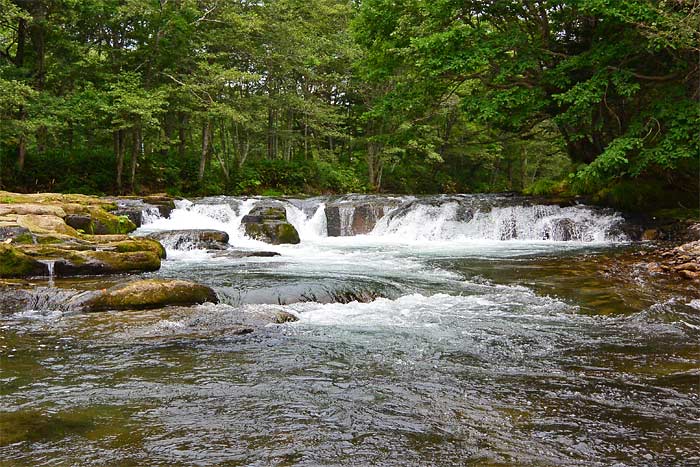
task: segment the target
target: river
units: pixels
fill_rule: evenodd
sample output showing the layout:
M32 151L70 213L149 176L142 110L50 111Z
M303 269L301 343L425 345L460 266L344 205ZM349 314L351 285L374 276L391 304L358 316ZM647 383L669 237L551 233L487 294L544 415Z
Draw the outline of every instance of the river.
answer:
M673 284L652 283L633 276L625 284L611 280L600 264L616 265L616 257L641 247L627 240L622 217L612 212L584 206L549 206L523 199L484 195L433 197L324 197L300 200L217 197L181 202L167 219L149 210L137 234L174 229L212 228L229 232L232 249L277 251L275 257L245 257L184 247L170 248L161 270L143 277L188 278L214 287L222 303L189 309L84 314L47 306L12 314L0 313L1 343L0 465L300 465L649 466L700 465L700 345L700 301ZM301 236L301 244L270 246L244 237L240 219L260 202L282 205ZM298 322L268 326L246 336L230 332L241 308L286 310L299 318ZM83 288L105 287L109 279L79 279ZM76 279L51 281L55 289L75 287Z

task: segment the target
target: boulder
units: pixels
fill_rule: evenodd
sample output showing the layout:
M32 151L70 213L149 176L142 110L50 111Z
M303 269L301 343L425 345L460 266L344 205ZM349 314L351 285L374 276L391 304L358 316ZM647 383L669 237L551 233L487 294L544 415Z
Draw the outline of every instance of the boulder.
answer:
M224 250L228 248L229 234L223 231L203 229L193 229L191 230L176 230L157 232L148 235L148 238L156 240L160 242L167 247L178 250L204 249L213 250Z
M572 219L566 218L562 218L560 219L556 219L552 221L551 228L547 234L548 236L544 239L549 239L557 241L563 241L580 240L579 236L576 231L577 229L576 223Z
M217 303L218 299L215 292L210 287L192 282L180 280L148 279L115 286L89 299L83 303L83 309L90 312L110 310L130 310L160 308L171 305L187 306L208 302Z
M107 245L113 247L118 253L126 253L144 251L149 251L157 254L159 258L164 259L166 258L166 251L163 245L156 240L148 238L130 238L107 244Z
M360 199L343 199L330 202L325 206L325 212L327 223L327 234L332 237L343 236L363 235L371 232L374 228L379 220L384 216L387 209L392 208L396 206L396 201L386 199L370 202Z
M379 205L367 204L357 204L344 203L336 205L326 205L325 211L327 222L327 230L328 236L336 237L339 236L346 236L361 235L370 233L374 228L378 219L384 216L384 208Z
M641 240L645 241L649 241L658 240L659 238L659 231L656 229L645 229L642 234L641 236Z
M268 206L266 207L259 207L252 210L249 215L244 216L241 222L244 227L246 234L251 238L275 245L282 244L296 244L300 243L299 235L296 229L287 221L285 209L281 207Z
M60 277L83 275L99 275L154 271L160 268L161 258L164 253L161 246L154 241L145 239L104 244L98 246L88 243L71 243L26 245L22 247L24 253L35 260L41 262L53 262L55 276Z
M124 216L119 216L96 207L90 207L86 213L77 213L67 215L65 219L66 224L75 229L80 230L87 234L98 235L127 234L137 228L136 224L128 217Z
M47 265L28 255L13 246L6 244L0 244L0 277L9 278L16 278L47 275L48 271Z
M363 204L355 207L352 218L352 233L355 235L361 235L370 233L374 228L377 222L384 214L384 210L382 206L380 206L369 204Z

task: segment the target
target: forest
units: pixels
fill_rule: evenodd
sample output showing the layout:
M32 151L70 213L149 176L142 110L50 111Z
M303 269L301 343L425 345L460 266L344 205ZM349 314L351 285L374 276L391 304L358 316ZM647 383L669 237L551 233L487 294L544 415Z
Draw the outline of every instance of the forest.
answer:
M698 206L700 165L700 3L694 0L520 0L354 0L0 0L0 189L26 192L49 191L106 194L167 192L171 194L299 194L365 192L409 193L520 192L539 195L586 194L594 202L637 210L652 207L689 208Z

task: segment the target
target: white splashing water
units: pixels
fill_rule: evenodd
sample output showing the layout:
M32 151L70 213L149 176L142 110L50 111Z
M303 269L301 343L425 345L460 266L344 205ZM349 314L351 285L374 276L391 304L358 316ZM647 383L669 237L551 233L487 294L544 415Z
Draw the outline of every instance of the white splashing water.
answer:
M153 206L150 206L144 209L143 209L141 214L142 216L142 224L150 224L156 222L157 219L161 218L161 214L158 208Z
M456 201L448 201L437 203L421 203L407 197L409 203L392 209L379 219L370 235L347 238L346 242L381 242L400 243L496 241L517 240L523 242L543 241L552 242L606 243L628 240L620 228L624 221L622 217L584 206L559 207L555 205L513 206L472 208ZM258 248L265 244L246 237L240 222L262 199L223 198L223 202L213 203L209 200L195 203L185 200L178 201L169 218L163 218L151 211L145 216L142 231L147 232L167 230L196 229L213 229L228 232L232 246ZM303 244L324 241L328 236L328 225L325 200L307 202L305 210L286 200L277 200L285 207L288 220L298 231ZM356 207L350 205L340 206L341 226L351 226ZM341 232L342 236L347 236L352 232ZM339 241L328 237L328 241Z
M625 235L616 228L624 221L620 216L603 214L582 206L567 207L539 205L527 206L493 207L490 211L476 211L470 216L460 211L460 205L454 201L437 206L431 205L415 205L405 212L386 216L379 221L370 235L416 241L453 240L500 240L604 242L627 240Z
M257 199L247 199L239 202L235 209L229 204L205 204L193 203L188 200L179 200L175 202L176 208L171 213L169 218L157 217L150 217L144 220L141 231L148 232L170 230L205 229L210 229L223 231L229 234L229 243L237 245L250 242L241 229L241 219L250 212L257 202Z
M303 210L291 204L286 205L286 213L288 221L295 227L302 241L328 237L327 226L327 220L325 212L325 202L318 205L315 211L311 216L307 216Z

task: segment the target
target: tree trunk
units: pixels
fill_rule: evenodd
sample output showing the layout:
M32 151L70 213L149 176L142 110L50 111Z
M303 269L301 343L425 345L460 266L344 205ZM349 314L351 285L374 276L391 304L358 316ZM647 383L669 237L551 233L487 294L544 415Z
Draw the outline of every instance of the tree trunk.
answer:
M22 135L19 139L17 154L17 164L19 172L23 171L25 163L26 157L26 138Z
M309 135L308 120L308 116L305 116L304 125L304 159L308 161L309 141Z
M141 139L141 129L138 127L133 130L132 142L131 165L131 172L130 183L131 193L134 194L136 190L135 189L135 180L138 162L138 158L141 151L142 140Z
M185 158L186 150L186 131L187 123L188 119L186 114L182 113L180 115L178 132L179 140L178 154L181 161Z
M116 171L116 178L117 190L118 194L122 194L122 180L124 160L124 152L125 148L124 139L124 134L123 130L118 130L113 132L114 146L114 150L117 164Z
M204 174L208 158L210 148L209 148L211 128L211 122L207 119L202 132L202 147L199 170L198 177L198 181L200 182L204 179Z
M369 184L372 190L375 191L379 191L381 187L382 163L380 156L380 148L378 143L370 142L368 146L367 159Z
M20 18L18 22L17 37L17 47L14 62L16 67L20 68L24 66L25 49L27 30L27 22L25 18Z

